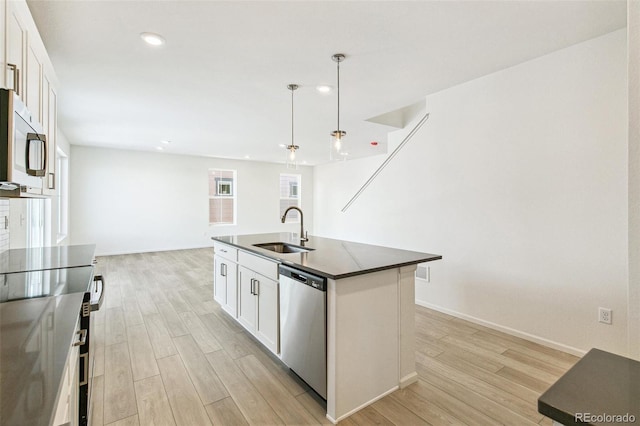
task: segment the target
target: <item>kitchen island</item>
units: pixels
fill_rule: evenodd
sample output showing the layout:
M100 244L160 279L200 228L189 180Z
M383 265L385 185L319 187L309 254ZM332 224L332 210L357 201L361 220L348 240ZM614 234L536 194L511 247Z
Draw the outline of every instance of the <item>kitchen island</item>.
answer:
M266 259L327 278L327 418L336 423L388 394L417 380L414 355L415 270L417 264L442 259L440 255L430 254L312 236L303 244L306 251L293 253L280 253L255 246L278 242L301 247L298 234L288 233L261 234L213 237L214 241ZM217 244L217 250L226 250L223 245Z

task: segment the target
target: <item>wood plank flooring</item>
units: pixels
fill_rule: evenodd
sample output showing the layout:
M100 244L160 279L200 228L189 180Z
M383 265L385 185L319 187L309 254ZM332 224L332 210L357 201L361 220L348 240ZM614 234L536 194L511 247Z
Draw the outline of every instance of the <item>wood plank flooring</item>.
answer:
M95 325L92 348L96 351L92 421L94 425L172 425L187 426L224 425L329 424L322 401L275 357L252 338L212 300L213 260L212 248L178 251L98 257L98 270L106 275L107 284L104 307L92 316ZM537 397L577 361L577 357L434 311L416 305L416 359L419 381L380 400L341 422L345 425L434 425L457 424L480 425L518 425L551 424L550 420L537 413Z

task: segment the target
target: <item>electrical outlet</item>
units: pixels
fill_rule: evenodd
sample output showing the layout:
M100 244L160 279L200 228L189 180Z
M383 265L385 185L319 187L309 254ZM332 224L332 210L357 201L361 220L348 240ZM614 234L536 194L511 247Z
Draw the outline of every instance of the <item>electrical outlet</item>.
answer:
M607 308L600 307L598 312L599 314L599 322L601 323L608 324L612 324L612 310Z
M430 267L425 265L418 265L415 274L416 278L422 279L423 280L428 283L430 282Z

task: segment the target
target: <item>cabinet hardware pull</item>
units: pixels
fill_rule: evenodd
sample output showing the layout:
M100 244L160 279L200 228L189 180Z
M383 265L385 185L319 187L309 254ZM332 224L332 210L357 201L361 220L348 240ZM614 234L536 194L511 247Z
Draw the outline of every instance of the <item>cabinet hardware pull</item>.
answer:
M48 189L53 190L55 190L55 174L53 173L49 173L48 176Z
M74 346L82 346L86 344L87 330L85 329L80 329L82 330L78 330L77 333L80 337L79 337L78 341L74 342L73 345Z
M82 379L79 378L79 386L83 386L88 384L88 379L89 379L88 375L89 363L89 354L87 353L83 353L85 354L80 354L79 358L82 360L83 368L81 369L82 375Z
M226 264L222 263L221 262L220 272L221 276L227 276L226 271Z
M7 63L7 67L13 70L13 88L17 95L20 95L20 91L19 82L20 78L19 77L20 73L19 69L16 64L13 64Z
M32 176L36 176L40 177L45 176L45 170L44 170L47 166L47 154L48 146L47 142L46 135L42 134L32 133L27 133L27 141L26 152L30 152L30 145L32 141L37 141L42 142L41 147L42 156L42 160L43 169L30 169L31 164L29 156L26 161L26 171L28 175Z
M250 281L250 292L253 296L254 292L254 283L255 279L252 278Z
M92 296L91 303L91 311L95 311L99 310L102 305L104 299L105 291L105 279L103 275L98 275L94 276L94 283L100 283L100 291L97 290L97 285L95 285L92 292L99 296L96 302Z
M259 287L260 281L256 279L255 281L254 288L254 294L255 296L259 296Z

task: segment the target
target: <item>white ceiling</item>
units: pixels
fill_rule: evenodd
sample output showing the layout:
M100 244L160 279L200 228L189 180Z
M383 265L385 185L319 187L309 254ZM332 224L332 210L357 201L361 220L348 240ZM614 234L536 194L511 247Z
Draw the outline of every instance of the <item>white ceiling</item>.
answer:
M322 95L315 91L316 84L336 85L336 66L330 57L337 52L348 56L341 66L341 127L346 132L354 157L385 150L386 134L394 128L365 120L421 101L426 95L626 26L626 0L595 1L257 1L27 1L60 79L59 123L71 143L139 150L154 150L164 138L173 141L164 152L271 161L285 161L285 150L277 145L290 142L290 93L286 86L292 82L302 86L295 93L295 143L300 145L299 158L313 165L328 161L329 133L336 128L336 94ZM146 31L162 34L168 42L157 49L145 45L138 35ZM382 142L378 149L368 145L373 140Z

